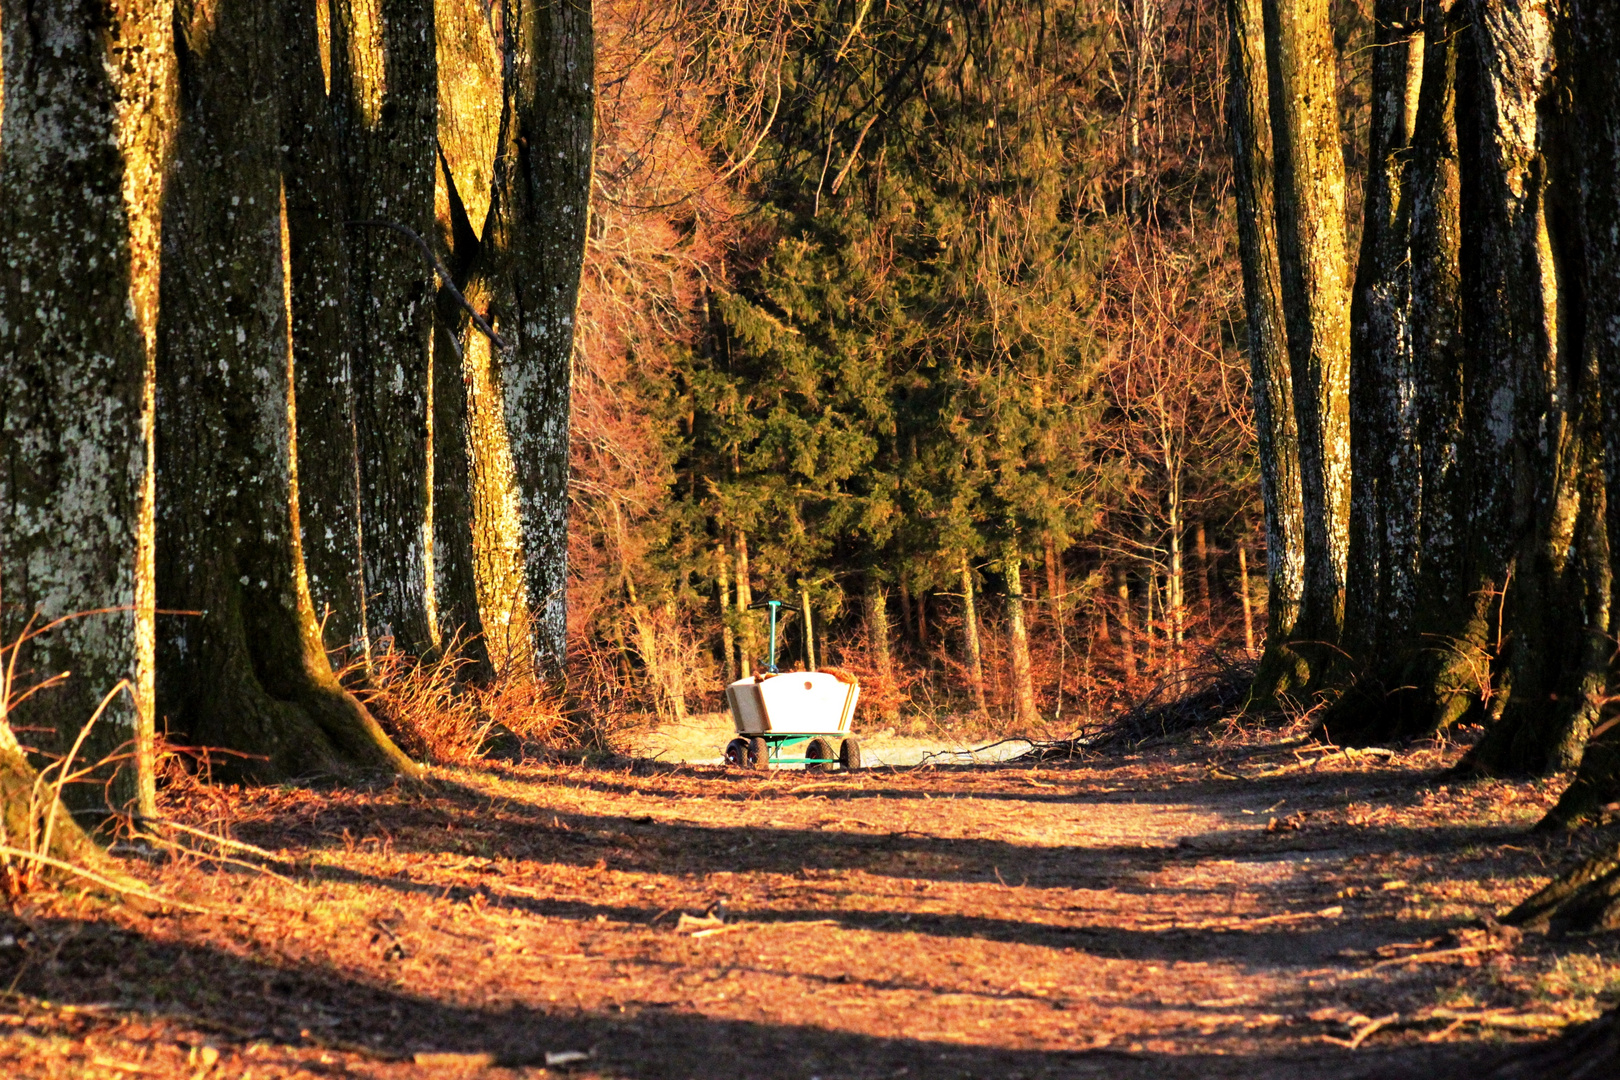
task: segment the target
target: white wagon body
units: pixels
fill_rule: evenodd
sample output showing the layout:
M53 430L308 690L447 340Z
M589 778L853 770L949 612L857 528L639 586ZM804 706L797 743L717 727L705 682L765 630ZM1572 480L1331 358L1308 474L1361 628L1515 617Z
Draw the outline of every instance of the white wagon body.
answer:
M860 690L858 683L841 681L835 674L823 671L807 672L799 671L739 680L727 686L726 696L736 732L741 735L788 734L843 734L849 732Z

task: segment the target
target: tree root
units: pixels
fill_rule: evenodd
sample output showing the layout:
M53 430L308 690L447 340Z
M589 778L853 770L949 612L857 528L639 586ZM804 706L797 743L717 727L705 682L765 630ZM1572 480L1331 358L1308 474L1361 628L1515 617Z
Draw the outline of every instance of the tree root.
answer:
M1513 909L1502 921L1507 924L1554 933L1620 929L1620 845L1611 850L1592 856L1564 873Z

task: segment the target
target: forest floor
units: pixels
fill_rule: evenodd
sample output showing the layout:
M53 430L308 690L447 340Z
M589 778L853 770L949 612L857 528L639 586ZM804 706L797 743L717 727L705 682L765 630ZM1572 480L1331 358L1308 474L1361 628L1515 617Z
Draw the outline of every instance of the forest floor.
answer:
M170 817L274 853L274 860L237 847L231 864L156 851L129 860L132 874L200 911L119 904L74 890L33 893L0 920L0 1075L11 1077L639 1077L652 1078L1419 1077L1478 1076L1478 1062L1597 1014L1620 989L1618 936L1524 937L1478 927L1613 830L1573 841L1526 832L1554 799L1560 781L1434 785L1455 747L1358 754L1276 741L1173 746L1061 764L1009 764L764 775L635 760L609 764L501 764L435 771L430 785L347 789L199 787L166 793Z

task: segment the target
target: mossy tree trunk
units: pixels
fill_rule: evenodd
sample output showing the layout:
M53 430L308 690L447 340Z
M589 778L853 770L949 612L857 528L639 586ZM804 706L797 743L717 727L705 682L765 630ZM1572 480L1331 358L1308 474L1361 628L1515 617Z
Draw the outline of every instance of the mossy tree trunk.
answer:
M1501 621L1494 693L1499 718L1459 768L1472 771L1530 773L1574 766L1596 714L1608 649L1608 561L1600 474L1596 358L1584 345L1580 275L1569 273L1585 242L1570 213L1565 143L1567 90L1557 79L1563 8L1481 1L1475 7L1480 62L1475 81L1477 129L1462 145L1476 163L1472 205L1463 203L1468 235L1481 241L1477 259L1464 258L1466 323L1473 331L1476 396L1470 426L1479 452L1471 488L1478 498L1474 534L1486 540L1475 581L1495 580Z
M1350 497L1349 422L1349 273L1345 242L1345 174L1337 105L1337 61L1327 0L1265 0L1263 7L1275 180L1274 190L1278 275L1297 430L1303 548L1303 591L1292 651L1312 667L1312 680L1323 674L1342 631Z
M1582 242L1577 257L1569 259L1566 294L1578 300L1579 324L1585 333L1580 347L1595 365L1602 405L1604 510L1612 558L1614 537L1620 537L1620 73L1614 65L1620 34L1611 5L1593 0L1575 0L1570 6L1562 67L1572 105L1567 134L1569 189L1574 196L1567 208ZM1546 825L1574 825L1595 816L1603 806L1620 798L1620 728L1611 705L1584 751L1575 778L1547 819Z
M167 615L160 619L160 705L172 724L195 744L252 755L215 758L216 773L273 779L365 769L417 771L368 714L336 681L322 644L303 565L296 494L296 437L286 264L291 260L282 200L278 56L264 48L282 29L278 8L243 0L208 5L182 0L176 12L180 115L164 225L158 404L158 589L161 608L196 613Z
M171 5L157 0L115 6L69 1L5 0L0 6L5 114L0 133L0 423L0 636L13 643L25 626L90 611L25 644L17 672L34 681L71 671L62 685L32 697L12 719L24 726L47 730L41 749L65 753L106 693L126 681L82 749L80 764L134 751L132 757L109 771L110 783L69 789L74 805L113 808L147 814L152 808L153 672L153 406L164 180L174 119ZM8 815L23 763L8 732L0 753Z
M1286 647L1295 630L1304 587L1303 542L1297 428L1283 314L1275 219L1275 180L1262 0L1227 0L1230 87L1227 99L1227 130L1232 153L1238 234L1242 264L1255 429L1267 542L1268 610L1267 646L1255 682L1256 696L1265 700L1296 688L1303 676ZM1123 568L1116 568L1126 649L1127 678L1135 674L1128 601Z

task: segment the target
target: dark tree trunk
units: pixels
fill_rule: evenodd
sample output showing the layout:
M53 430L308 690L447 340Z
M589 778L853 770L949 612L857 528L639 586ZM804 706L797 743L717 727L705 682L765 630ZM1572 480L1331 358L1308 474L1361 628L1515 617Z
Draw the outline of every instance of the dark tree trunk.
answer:
M1558 155L1565 96L1553 78L1562 11L1542 6L1480 0L1474 4L1481 62L1477 80L1479 128L1462 146L1478 163L1474 205L1463 204L1470 235L1482 241L1478 260L1464 259L1466 323L1476 334L1477 390L1471 387L1476 453L1472 490L1477 497L1474 534L1483 540L1474 579L1497 585L1502 622L1494 692L1500 718L1458 768L1465 771L1538 772L1575 765L1596 713L1606 655L1608 569L1598 465L1596 358L1585 350L1579 276L1567 272L1580 247L1562 191L1567 166Z
M284 4L281 139L287 151L284 175L289 241L291 313L298 417L301 538L312 600L328 647L342 647L362 655L368 644L364 571L361 560L359 467L352 372L354 349L354 300L349 287L345 185L338 138L328 102L315 0L289 0Z
M431 572L429 381L433 316L433 274L412 242L395 231L361 222L392 222L427 238L434 230L437 80L434 15L432 0L334 0L331 6L331 95L342 152L348 218L347 239L356 341L353 375L360 486L361 553L366 573L367 627L375 642L390 638L406 654L420 655L437 645Z
M1406 638L1414 611L1421 498L1415 362L1411 334L1411 267L1410 188L1407 178L1423 68L1420 0L1379 0L1375 6L1369 146L1361 248L1351 311L1352 328L1350 382L1352 486L1347 578L1355 586L1348 591L1344 645L1357 675L1379 671L1393 644Z
M1275 170L1277 264L1297 427L1303 537L1304 586L1293 651L1312 666L1312 679L1322 674L1342 631L1350 492L1348 376L1350 283L1345 243L1345 174L1337 107L1336 59L1327 0L1264 0L1265 38Z
M10 644L25 627L88 611L25 645L15 671L32 682L71 671L64 684L30 698L12 717L22 726L48 730L40 748L65 753L107 693L124 681L83 748L78 765L133 751L134 757L106 771L111 783L70 788L70 802L149 814L152 810L153 664L153 384L158 316L160 215L174 113L170 7L156 1L108 7L70 0L0 2L0 33L4 33L4 121L0 133L0 433L0 634ZM7 732L0 768L8 816L23 765Z
M183 0L176 13L180 79L180 120L164 223L158 407L158 590L163 609L196 612L162 617L160 702L168 719L196 744L255 756L215 758L216 773L276 779L365 768L417 771L335 678L323 648L304 570L299 536L289 326L280 168L277 57L263 47L281 31L281 14L274 6L234 0L207 7Z
M1297 427L1283 313L1276 238L1274 169L1262 0L1227 0L1230 86L1227 103L1227 124L1233 159L1238 231L1243 274L1254 413L1267 542L1269 628L1266 649L1255 683L1257 697L1268 698L1295 688L1309 672L1299 671L1286 646L1295 631L1303 590L1304 570ZM1135 674L1122 568L1116 568L1116 584L1120 585L1127 677Z
M1415 440L1417 469L1415 599L1403 628L1390 622L1377 653L1364 664L1363 680L1328 710L1323 726L1335 741L1360 744L1421 735L1447 727L1479 699L1489 674L1486 652L1491 593L1470 593L1466 587L1470 506L1464 481L1468 442L1461 304L1461 245L1457 75L1460 52L1471 47L1472 21L1465 4L1425 0L1423 11L1423 71L1410 148L1402 175L1408 212L1410 270L1407 333L1413 386L1412 418L1397 415L1393 427L1398 438ZM1378 517L1403 529L1411 527L1397 506L1383 499L1358 502L1358 508L1372 511L1364 550L1382 560L1387 546L1379 536ZM1377 594L1376 567L1365 557L1355 559L1355 593ZM1378 404L1378 387L1361 387L1362 400ZM1366 267L1362 281L1379 280L1372 267ZM1399 341L1387 325L1381 339ZM1366 467L1377 475L1380 463L1372 460ZM1410 486L1396 479L1389 489ZM1379 62L1393 68L1393 55Z
M1594 0L1577 0L1570 4L1566 55L1561 58L1572 106L1567 139L1570 202L1582 248L1568 262L1568 292L1578 296L1583 353L1595 364L1602 402L1607 537L1620 536L1620 231L1620 74L1613 63L1620 37L1612 5ZM1620 798L1620 729L1611 706L1583 753L1576 777L1544 824L1574 825L1595 816L1604 805Z

